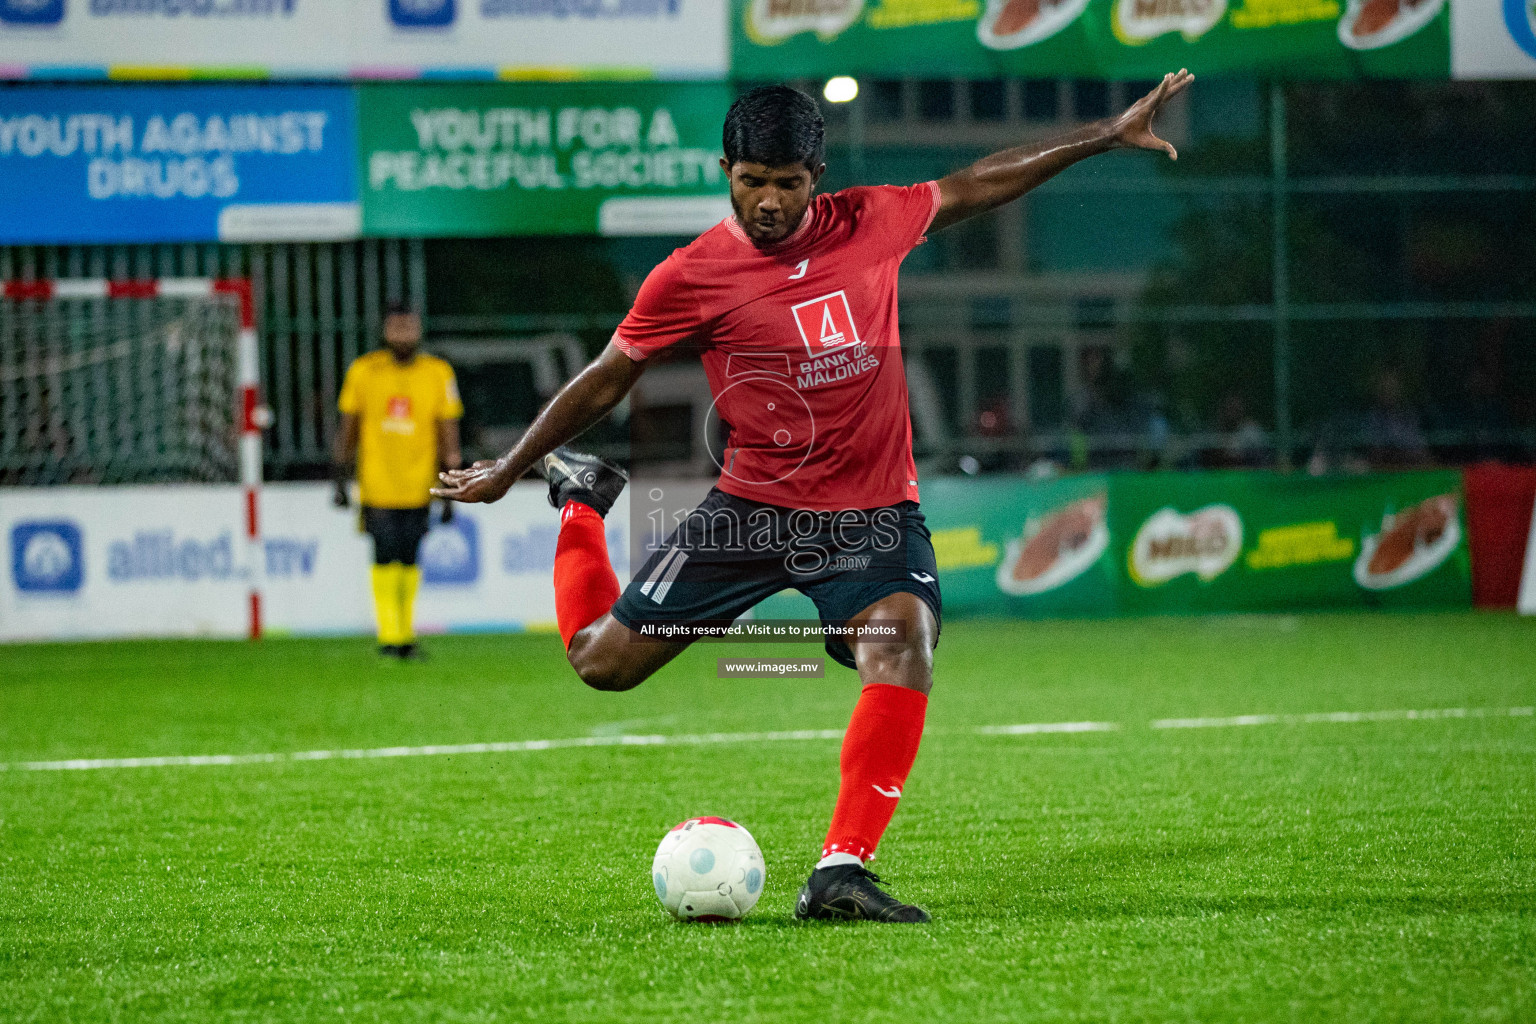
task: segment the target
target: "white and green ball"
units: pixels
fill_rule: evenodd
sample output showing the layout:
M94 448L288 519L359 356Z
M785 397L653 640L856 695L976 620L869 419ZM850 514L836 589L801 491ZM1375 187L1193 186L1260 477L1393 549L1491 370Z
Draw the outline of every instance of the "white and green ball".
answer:
M741 919L756 905L766 880L766 868L759 846L746 828L722 818L702 817L685 820L664 835L653 860L652 875L656 893L665 908L678 919L704 921Z

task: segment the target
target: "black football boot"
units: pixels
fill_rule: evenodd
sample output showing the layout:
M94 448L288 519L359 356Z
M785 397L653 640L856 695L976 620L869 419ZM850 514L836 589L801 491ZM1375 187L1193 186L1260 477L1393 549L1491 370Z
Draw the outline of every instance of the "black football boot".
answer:
M567 501L575 500L591 508L604 518L628 481L628 473L618 465L596 456L577 452L562 445L543 458L539 464L542 474L549 483L548 501L559 510Z
M422 662L427 660L428 656L414 641L403 645L397 645L394 657L403 662Z
M895 923L925 923L930 921L930 915L920 907L902 903L878 887L880 878L862 865L848 864L815 869L800 892L795 911L797 919L848 920L867 920Z

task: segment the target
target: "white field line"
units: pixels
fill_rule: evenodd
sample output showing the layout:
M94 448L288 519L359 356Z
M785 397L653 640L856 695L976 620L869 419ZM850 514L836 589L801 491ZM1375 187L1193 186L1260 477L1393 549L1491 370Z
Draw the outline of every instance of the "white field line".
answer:
M1110 722L1082 721L1077 722L1043 723L1027 723L1008 725L982 726L975 729L975 733L981 735L1026 735L1056 733L1074 733L1118 731L1121 727L1118 723Z
M639 746L676 746L842 739L843 730L796 730L792 731L677 735L614 735L448 745L431 745L270 753L79 759L0 764L0 770L49 771L68 771L119 768L220 766L241 764L414 757L496 753L514 753L588 747Z
M1450 708L1419 710L1394 710L1363 712L1333 712L1298 714L1269 714L1222 717L1162 719L1150 723L1152 729L1185 729L1218 728L1265 725L1331 724L1505 717L1530 717L1536 714L1536 708L1527 706L1506 708Z
M664 735L610 735L500 742L265 753L168 756L125 758L96 758L0 763L0 771L75 771L124 768L227 766L248 764L534 752L574 748L675 746L841 740L843 729ZM1508 717L1530 717L1536 714L1534 707L1457 708L1363 712L1335 712L1288 715L1250 715L1219 718L1160 719L1149 723L1153 729L1209 728L1279 724L1308 724ZM1112 722L1082 721L981 726L969 731L974 734L1003 736L1120 731L1122 725Z

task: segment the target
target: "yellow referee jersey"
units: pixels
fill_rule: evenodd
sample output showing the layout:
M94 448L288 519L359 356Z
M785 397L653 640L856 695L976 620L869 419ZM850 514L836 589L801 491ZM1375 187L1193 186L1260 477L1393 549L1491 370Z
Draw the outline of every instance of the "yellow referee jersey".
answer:
M419 352L408 365L400 365L388 350L379 350L357 358L347 371L337 406L341 412L359 417L358 478L362 505L380 508L419 508L430 503L429 488L435 485L438 470L437 421L462 417L463 410L453 370L445 360Z

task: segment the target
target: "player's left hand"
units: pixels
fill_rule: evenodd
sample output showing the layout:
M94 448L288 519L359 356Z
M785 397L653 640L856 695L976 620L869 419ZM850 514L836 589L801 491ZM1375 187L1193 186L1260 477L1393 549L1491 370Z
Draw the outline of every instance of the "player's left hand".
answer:
M1156 88L1128 108L1117 120L1115 126L1115 141L1122 147L1164 151L1173 160L1179 157L1174 146L1156 136L1152 129L1152 121L1165 102L1183 91L1194 81L1194 75L1182 68L1179 72L1167 74Z
M504 496L513 481L508 476L500 460L488 459L475 462L468 468L441 472L439 476L442 486L431 489L431 494L436 497L463 502L494 502Z

